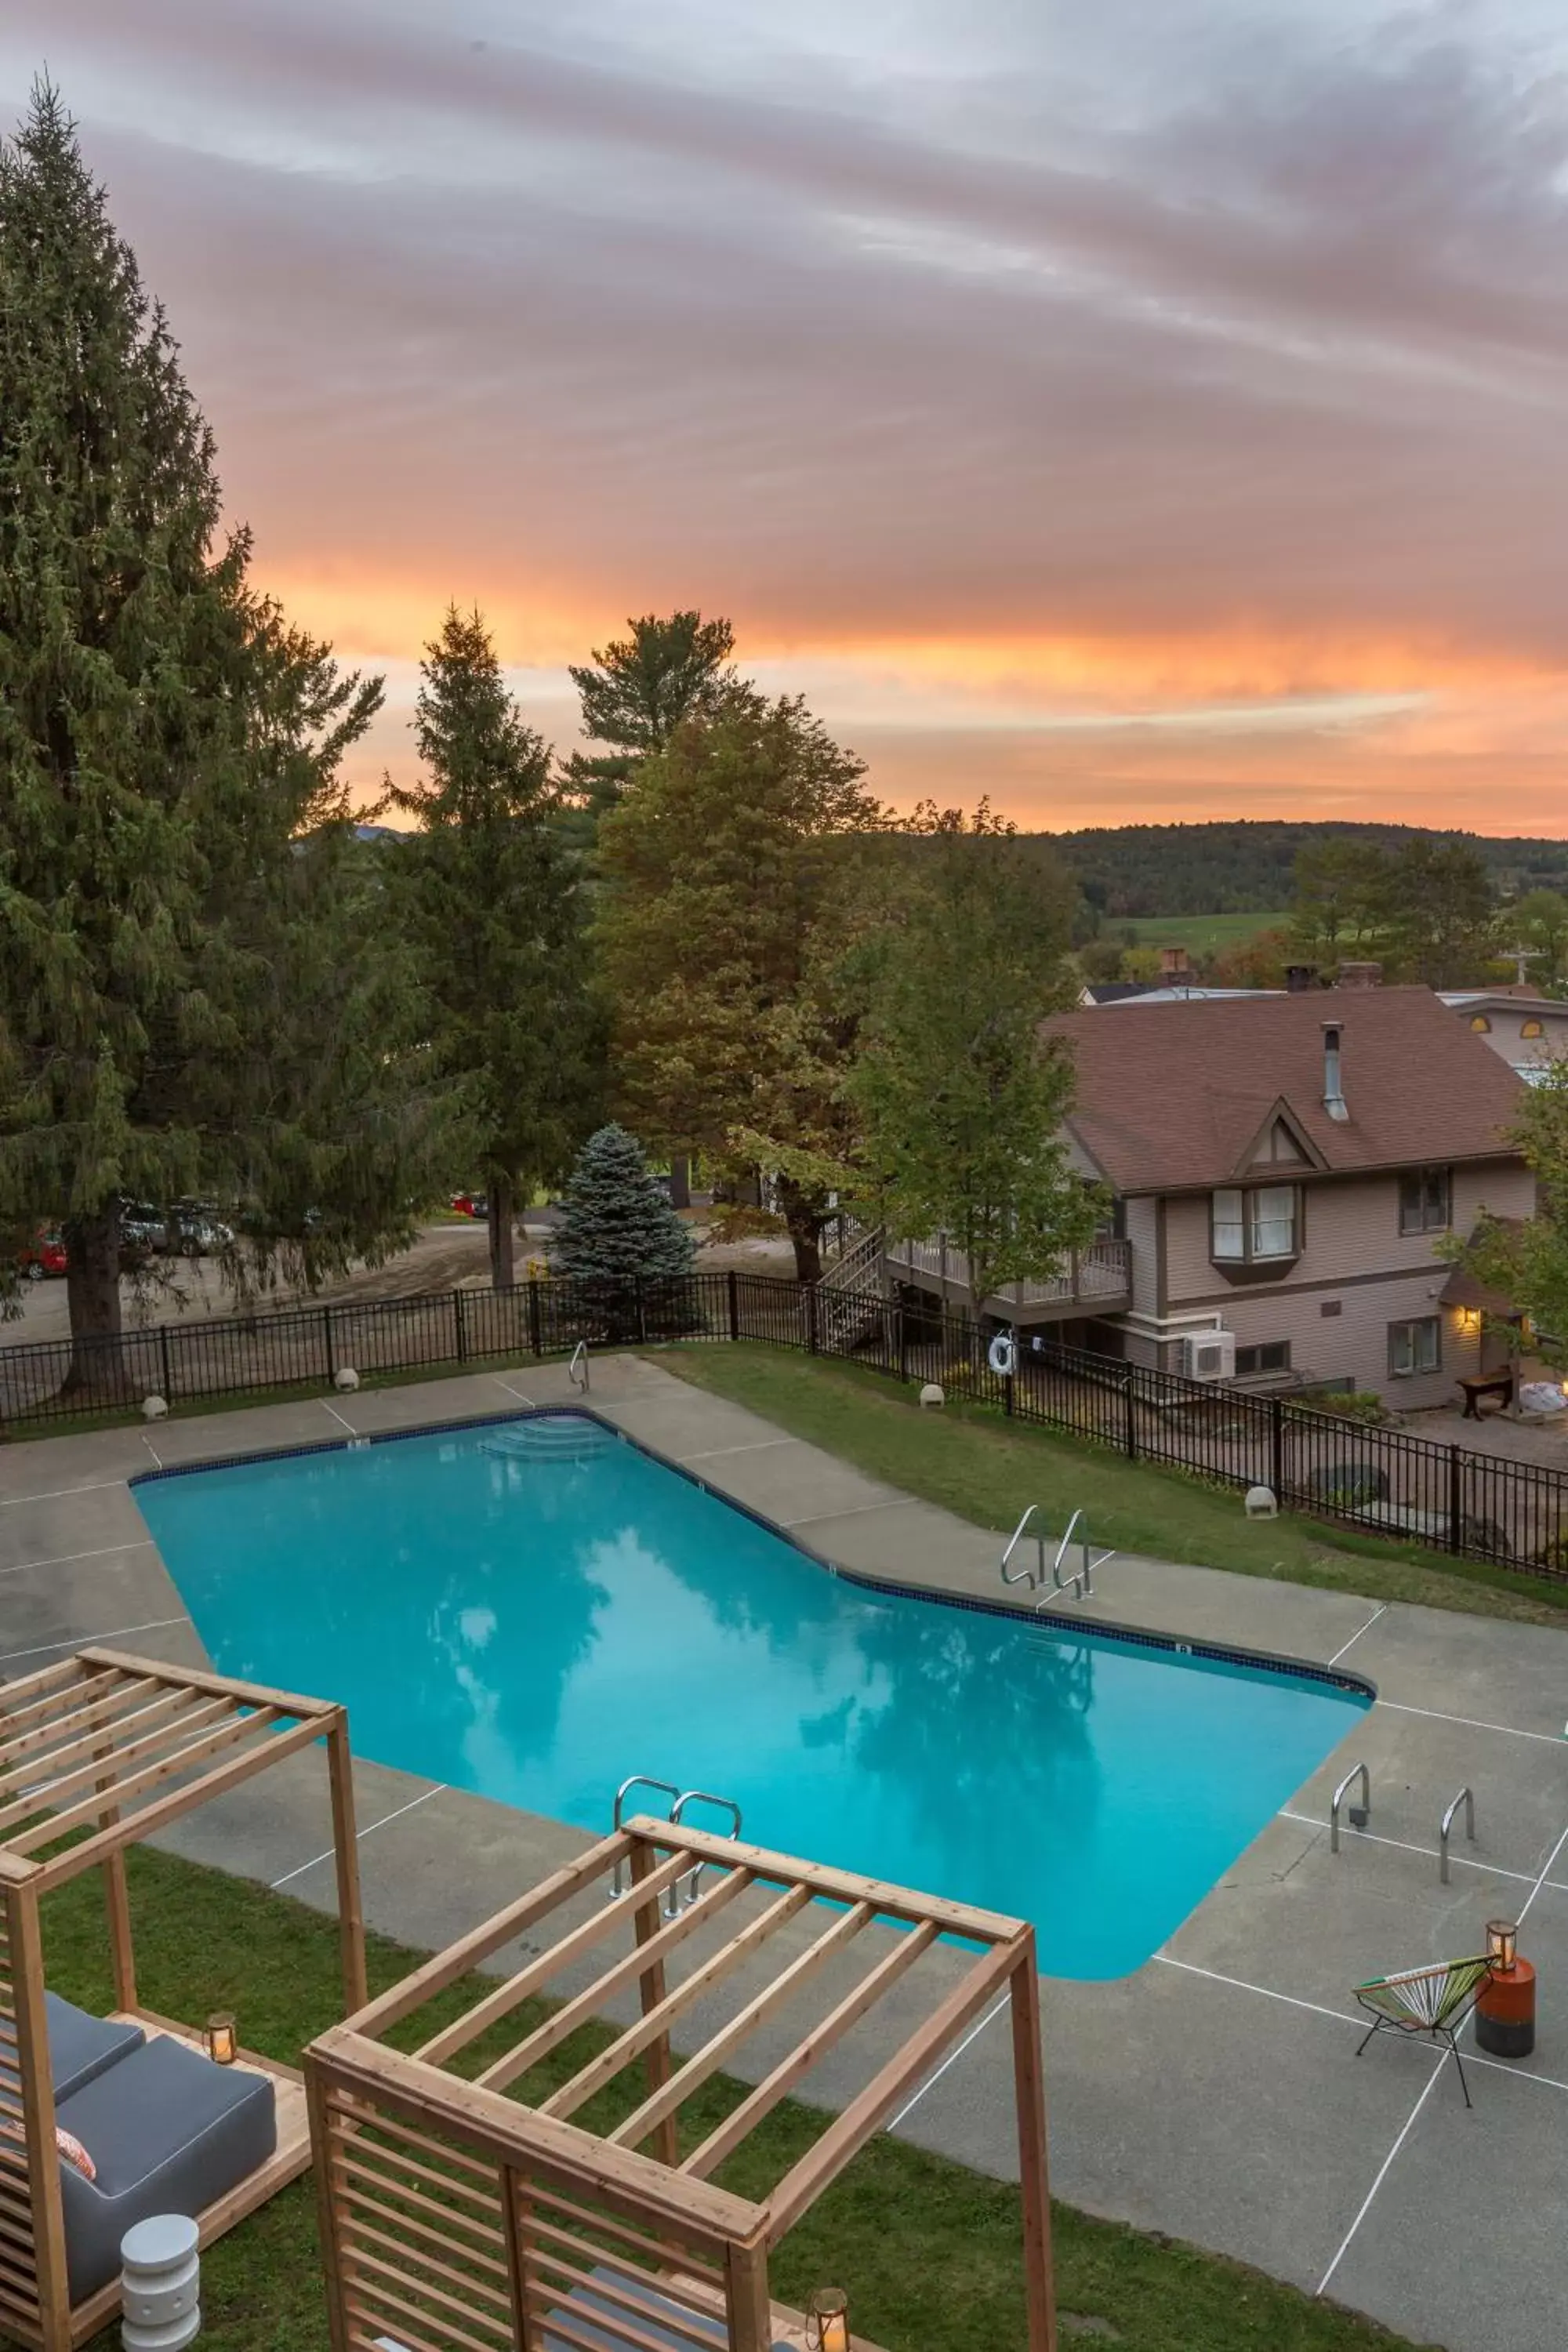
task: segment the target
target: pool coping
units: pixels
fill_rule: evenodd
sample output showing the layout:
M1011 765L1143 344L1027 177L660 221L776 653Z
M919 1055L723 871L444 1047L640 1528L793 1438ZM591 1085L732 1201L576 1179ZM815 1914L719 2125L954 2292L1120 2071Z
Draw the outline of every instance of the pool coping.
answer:
M766 1514L732 1496L584 1403L522 1407L454 1417L410 1427L257 1449L142 1470L126 1480L130 1491L158 1482L268 1461L353 1451L468 1430L550 1420L585 1421L756 1525L837 1580L882 1596L952 1608L1074 1635L1083 1641L1102 1640L1314 1682L1375 1705L1378 1685L1361 1674L1286 1654L1179 1635L1116 1620L1087 1620L1060 1612L917 1585L841 1566Z

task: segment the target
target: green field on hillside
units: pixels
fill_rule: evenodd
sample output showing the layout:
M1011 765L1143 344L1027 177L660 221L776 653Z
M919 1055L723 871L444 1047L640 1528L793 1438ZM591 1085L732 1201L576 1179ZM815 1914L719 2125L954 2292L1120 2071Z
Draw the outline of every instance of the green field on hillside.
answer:
M1289 909L1272 912L1234 912L1216 914L1105 919L1102 934L1115 940L1130 930L1141 946L1184 946L1192 956L1216 953L1237 949L1262 932L1287 928L1290 919Z

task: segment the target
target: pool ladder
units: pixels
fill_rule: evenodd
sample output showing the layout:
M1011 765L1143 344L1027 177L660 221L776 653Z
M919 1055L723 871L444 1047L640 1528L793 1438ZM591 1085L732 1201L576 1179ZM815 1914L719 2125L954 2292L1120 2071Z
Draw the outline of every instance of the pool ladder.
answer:
M589 1353L586 1339L579 1339L574 1347L567 1367L568 1381L585 1394L590 1387Z
M1115 1557L1113 1549L1094 1553L1084 1510L1074 1510L1049 1564L1050 1591L1034 1603L1037 1610L1052 1596L1068 1591L1080 1600L1093 1597L1093 1572ZM1033 1529L1031 1538L1037 1548L1037 1566L1009 1573L1009 1562L1029 1531L1031 1519L1043 1507L1033 1503L1024 1513L1001 1559L1000 1572L1005 1585L1026 1584L1032 1589L1045 1587L1047 1574L1047 1548L1049 1538L1043 1526ZM1064 1578L1063 1567L1075 1545L1082 1555L1077 1570Z
M721 1809L731 1816L731 1836L740 1838L742 1820L741 1808L733 1800L697 1789L679 1790L676 1785L651 1776L638 1774L628 1777L617 1790L613 1809L613 1832L621 1830L626 1797L636 1788L663 1792L672 1801L664 1817L673 1825L679 1825L688 1804L700 1803ZM695 1901L701 1875L709 1864L700 1859L691 1869L672 1882L664 1899L663 1916L672 1920ZM616 1861L607 1897L613 1902L630 1891L624 1861Z

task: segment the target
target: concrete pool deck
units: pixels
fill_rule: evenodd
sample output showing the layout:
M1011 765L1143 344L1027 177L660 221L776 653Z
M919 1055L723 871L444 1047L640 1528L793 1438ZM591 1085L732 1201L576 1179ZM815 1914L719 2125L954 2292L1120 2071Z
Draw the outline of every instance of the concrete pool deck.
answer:
M1071 2203L1228 2253L1367 2312L1415 2340L1471 2352L1559 2352L1568 2334L1568 2038L1559 1991L1568 1974L1568 1632L1355 1598L1193 1567L1117 1557L1077 1614L1342 1665L1375 1684L1378 1700L1144 1969L1111 1984L1043 1980L1054 2189ZM15 1444L0 1451L0 1676L25 1675L89 1640L195 1664L206 1656L126 1483L141 1470L575 1399L558 1364L254 1408L162 1424ZM633 1356L594 1363L593 1409L842 1567L936 1589L998 1599L999 1537L877 1483L828 1454ZM365 1907L372 1925L418 1946L439 1945L475 1924L587 1841L574 1830L363 1760L356 1769ZM1483 1949L1485 1921L1500 1914L1522 1920L1521 1947L1540 1969L1543 2006L1535 2055L1511 2063L1466 2052L1476 2110L1466 2112L1451 2063L1384 2036L1356 2062L1362 2024L1349 1988L1374 1972ZM183 1824L178 1850L332 1907L325 1781L303 1759ZM897 2124L903 2137L1003 2177L1015 2171L1007 2033L984 2022ZM1371 1824L1328 1851L1331 1790L1360 1759L1372 1772ZM1478 1839L1470 1847L1456 1823L1451 1885L1439 1884L1436 1845L1441 1811L1463 1785L1475 1790ZM807 2090L832 2104L830 2068Z

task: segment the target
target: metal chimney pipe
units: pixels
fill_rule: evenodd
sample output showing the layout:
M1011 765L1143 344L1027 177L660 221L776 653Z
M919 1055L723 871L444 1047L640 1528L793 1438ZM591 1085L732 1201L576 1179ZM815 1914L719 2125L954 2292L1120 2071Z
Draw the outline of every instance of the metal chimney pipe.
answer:
M1342 1034L1341 1024L1323 1024L1324 1056L1324 1080L1323 1105L1330 1118L1342 1122L1349 1120L1349 1110L1342 1092Z

